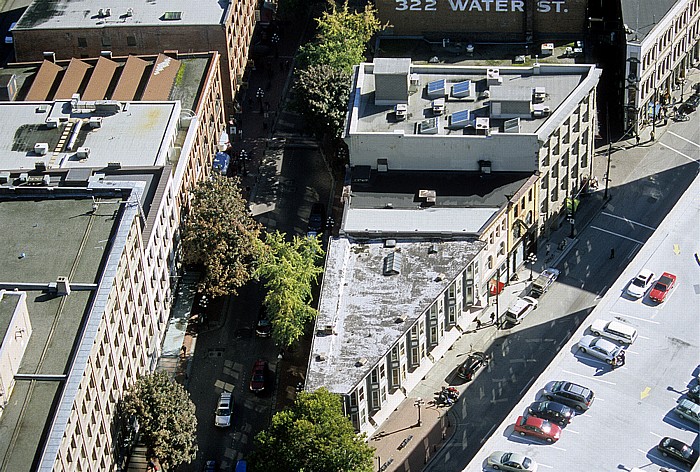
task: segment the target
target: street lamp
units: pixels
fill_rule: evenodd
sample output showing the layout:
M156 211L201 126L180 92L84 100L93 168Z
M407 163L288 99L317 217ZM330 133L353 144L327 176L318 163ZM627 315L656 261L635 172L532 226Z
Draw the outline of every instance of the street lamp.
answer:
M265 93L263 89L259 87L256 93L256 97L258 98L260 110L260 113L263 113L263 100Z
M425 403L424 402L419 396L415 401L413 405L417 407L418 415L417 425L419 428L422 424L421 417L421 405Z
M239 156L242 166L242 172L244 176L247 175L246 164L245 165L247 158L247 153L245 150L241 150Z
M533 270L534 264L537 260L537 257L535 253L530 253L527 259L530 264L530 273L528 281L532 281L533 279Z

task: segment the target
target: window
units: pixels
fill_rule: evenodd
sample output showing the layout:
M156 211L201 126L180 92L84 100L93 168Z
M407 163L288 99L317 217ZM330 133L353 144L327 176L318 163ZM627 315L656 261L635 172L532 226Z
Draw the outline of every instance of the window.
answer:
M136 41L136 37L132 35L128 35L130 36L127 36L127 46L133 47L137 45Z
M103 47L112 47L111 38L107 36L103 36L101 42Z
M78 47L82 48L86 48L87 46L87 39L83 37L78 37L77 39L78 43Z
M378 383L378 373L376 369L374 369L373 371L372 369L370 381L373 385L374 384Z
M533 190L534 189L530 188L528 194L528 202L531 202L533 198Z

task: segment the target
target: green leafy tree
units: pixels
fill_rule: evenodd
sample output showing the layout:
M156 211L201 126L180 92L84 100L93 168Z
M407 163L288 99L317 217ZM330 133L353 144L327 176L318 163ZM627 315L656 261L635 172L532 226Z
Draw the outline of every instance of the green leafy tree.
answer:
M312 289L323 269L318 263L322 258L324 253L320 244L320 238L301 237L295 236L291 242L286 242L284 233L275 232L266 234L266 250L260 261L255 276L264 279L267 293L263 303L270 318L273 338L277 344L288 347L303 335L306 324L316 316L317 311L309 305L312 299Z
M350 11L347 1L339 9L331 2L329 11L324 12L322 16L316 20L318 29L314 40L300 48L298 59L302 68L312 65L324 64L350 73L354 65L358 64L365 59L365 53L367 44L374 34L381 30L382 26L377 16L377 11L371 4L367 5L363 11Z
M133 417L138 421L140 438L147 449L148 457L156 459L164 469L173 468L183 463L189 463L195 458L197 450L196 435L197 420L195 414L195 406L191 401L188 392L179 384L171 380L165 372L156 372L141 377L126 392L119 405L119 419L123 429Z
M295 94L294 105L295 109L303 115L309 127L320 137L328 135L334 138L339 137L342 130L347 109L351 78L350 74L340 69L325 65L312 65L307 68L298 71L297 79L294 85Z
M373 457L374 449L366 443L364 435L356 435L350 420L343 415L340 397L322 388L312 393L302 392L298 395L292 408L275 414L270 427L257 435L255 439L256 447L251 463L253 470L268 472L314 472L318 471L333 472L373 472Z
M250 280L254 271L254 265L262 250L262 245L259 238L261 227L252 217L240 192L239 178L228 178L214 174L211 179L201 181L193 191L193 199L190 212L183 227L182 242L185 262L189 264L201 264L205 270L201 289L213 297L237 293L237 289Z

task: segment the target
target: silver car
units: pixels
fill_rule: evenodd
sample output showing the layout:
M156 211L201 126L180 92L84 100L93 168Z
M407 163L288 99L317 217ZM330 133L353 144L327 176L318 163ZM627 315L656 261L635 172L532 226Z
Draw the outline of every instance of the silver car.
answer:
M622 349L620 346L604 338L590 335L584 335L578 343L581 352L589 354L611 364L618 355Z
M518 453L499 451L495 451L487 459L487 464L495 469L501 469L506 471L529 472L535 472L538 470L538 466L536 462L528 457Z

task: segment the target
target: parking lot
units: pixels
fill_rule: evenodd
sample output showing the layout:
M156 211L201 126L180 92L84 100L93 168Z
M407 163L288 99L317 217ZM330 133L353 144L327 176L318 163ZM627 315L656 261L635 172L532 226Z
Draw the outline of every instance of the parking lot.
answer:
M668 470L684 471L690 468L662 456L655 447L663 437L670 436L698 448L698 425L678 416L673 409L700 372L700 323L698 319L700 284L697 231L700 208L697 198L700 188L700 179L696 179L668 216L611 287L588 318L574 334L555 359L523 395L520 401L464 470L469 471L487 470L486 459L494 450L520 452L539 463L540 470L595 471L630 470L634 467L654 471L662 466ZM539 399L544 385L551 380L567 380L589 388L595 392L595 400L588 411L575 417L569 426L564 427L559 441L553 444L513 433L513 426L518 416L523 414L530 403ZM589 325L597 318L619 321L635 328L639 338L627 349L626 364L614 369L607 363L579 350L577 344L583 335L590 334ZM647 293L643 298L635 299L624 294L629 282L645 266L659 276L665 270L679 277L676 284L662 304L651 301Z

